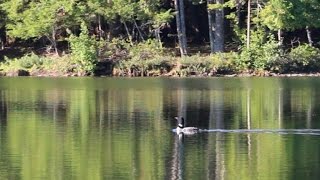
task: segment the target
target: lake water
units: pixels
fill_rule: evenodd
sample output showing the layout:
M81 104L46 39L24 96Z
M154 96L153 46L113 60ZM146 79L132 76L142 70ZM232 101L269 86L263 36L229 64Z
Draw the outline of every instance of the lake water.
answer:
M164 78L0 78L0 179L134 179L148 180L153 179L228 179L319 179L320 173L320 78L188 78L184 79ZM178 136L173 131L176 125L175 116L185 116L188 126L197 126L205 131L191 136Z

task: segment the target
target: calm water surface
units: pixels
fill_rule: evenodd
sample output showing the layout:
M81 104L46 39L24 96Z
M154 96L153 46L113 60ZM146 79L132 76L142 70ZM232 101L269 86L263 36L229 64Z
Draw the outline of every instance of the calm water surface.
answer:
M140 179L144 180L157 179L266 179L319 179L320 173L320 78L212 78L208 79L194 78L185 79L143 78L0 78L0 179ZM207 131L196 135L180 137L171 131L177 125L173 118L178 115L186 117L189 126L196 126Z

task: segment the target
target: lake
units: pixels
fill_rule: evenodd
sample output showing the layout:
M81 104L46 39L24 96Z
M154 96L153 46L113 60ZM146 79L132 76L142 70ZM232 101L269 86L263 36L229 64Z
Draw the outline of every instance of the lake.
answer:
M318 179L320 175L320 79L316 77L282 78L122 78L38 78L22 77L16 78L2 77L0 81L0 179L139 179L143 180L158 179L269 179ZM175 116L183 116L189 126L194 126L204 129L201 133L189 136L177 135L172 131L176 126Z

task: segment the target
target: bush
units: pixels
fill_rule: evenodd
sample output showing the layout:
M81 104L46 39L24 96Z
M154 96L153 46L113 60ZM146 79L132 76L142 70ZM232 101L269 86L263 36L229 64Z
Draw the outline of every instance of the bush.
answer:
M304 72L306 73L311 72L315 72L320 70L320 53L319 49L316 48L307 44L304 44L292 49L291 50L291 51L283 56L277 58L277 60L272 63L271 66L273 71L281 73L295 73Z
M43 63L43 59L45 59L33 53L31 53L31 54L23 56L23 57L19 59L20 66L23 68L28 69L32 68L33 66L38 67L42 65Z
M74 36L76 35L71 34L68 40L69 40L71 48L71 56L76 65L76 68L78 72L78 74L82 75L89 74L93 74L98 58L97 51L97 45L98 47L96 40L92 37L89 36L89 33L87 27L84 22L81 25L81 32L79 36Z
M43 57L41 57L33 53L25 55L21 58L9 59L6 56L4 62L0 64L0 69L5 72L14 71L21 69L24 70L28 70L41 67L45 58Z
M10 71L15 71L21 69L22 69L22 68L18 59L9 60L7 57L4 57L4 62L1 62L0 65L0 71L4 74L5 74Z
M181 65L180 70L180 76L198 75L202 75L207 74L209 73L212 66L212 61L210 57L211 56L201 57L198 53L198 55L182 57L180 61Z
M74 63L71 59L70 55L65 55L61 57L54 57L46 58L43 62L43 63L40 70L39 68L39 71L43 71L43 73L48 74L46 75L57 76L74 75L78 75L77 68L74 64ZM37 70L34 70L34 73L38 73Z
M164 55L163 49L158 41L149 39L149 40L130 46L129 43L125 43L122 41L117 41L118 43L116 46L126 52L122 59L118 60L116 63L116 67L120 72L121 75L138 76L154 76L162 74L169 71L169 70L172 65L169 57Z
M293 64L297 66L297 70L307 72L315 71L319 70L320 64L319 54L320 55L319 49L316 48L307 44L303 44L305 45L301 45L291 50L291 51L288 55L289 59L291 60L291 64Z
M13 72L17 72L21 70L23 70L30 73L30 75L37 76L37 75L56 76L72 75L76 75L77 72L73 62L69 59L71 59L69 55L64 55L63 57L59 57L55 56L51 57L39 56L32 53L33 54L28 54L20 58L10 59L9 59L5 57L5 61L1 63L0 64L0 70L1 74L12 74Z
M246 69L258 70L259 71L263 70L267 70L271 68L270 66L280 55L280 51L277 43L272 36L267 37L267 40L261 39L261 37L256 37L259 36L264 36L258 33L253 33L250 48L244 47L241 52L239 56L239 58L236 65L241 69L245 70Z
M233 52L228 52L230 53L219 53L213 54L209 56L202 56L198 55L190 56L183 57L180 62L181 64L180 72L180 76L200 75L207 76L211 76L217 74L228 74L237 72L238 70L235 64L238 56L237 54Z

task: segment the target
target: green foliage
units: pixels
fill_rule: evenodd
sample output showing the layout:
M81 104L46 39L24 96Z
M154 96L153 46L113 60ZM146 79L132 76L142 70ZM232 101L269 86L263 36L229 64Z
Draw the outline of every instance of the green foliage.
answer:
M220 3L216 3L208 4L208 8L209 10L213 10L225 8L233 8L235 7L235 3L237 3L233 0L230 0L222 4Z
M43 57L41 57L33 53L29 54L28 54L20 58L11 60L6 57L4 62L0 64L0 69L1 69L6 72L7 71L22 69L27 70L27 69L36 68L42 65L45 58Z
M237 64L239 68L244 70L248 69L257 70L265 70L269 68L269 64L277 59L278 56L280 56L280 51L278 45L273 36L266 36L264 32L263 31L258 29L259 30L253 31L252 31L251 35L250 48L244 47L243 48L240 54L238 59Z
M139 43L136 45L130 48L130 56L138 61L141 61L146 60L155 56L163 53L163 48L162 50L161 46L158 41L150 39L146 41Z
M111 10L111 3L107 3L109 2L106 0L88 0L87 3L88 6L90 10L91 11L99 15L103 15L107 19L113 19L115 18Z
M180 76L200 75L201 76L210 76L218 74L227 74L239 72L236 65L236 61L238 57L237 53L231 52L228 53L219 53L213 54L209 56L202 56L198 55L190 56L183 57L180 62L181 64L180 73L179 71Z
M174 18L174 14L173 14L171 9L170 9L166 11L160 11L160 12L155 14L153 17L153 26L156 28L161 27L168 23L169 21L170 23L170 20Z
M225 74L236 73L240 71L240 70L237 65L238 56L240 56L237 53L233 52L229 52L227 53L218 53L211 55L213 65L211 66L213 71L215 71L216 74Z
M11 72L15 72L19 70L23 70L28 71L31 75L35 76L39 75L54 76L78 75L74 65L74 62L72 61L70 56L66 55L62 57L54 57L56 56L51 57L39 56L33 53L24 56L20 58L10 59L9 60L6 56L4 62L0 63L0 73L2 74L6 74Z
M263 8L260 14L260 17L262 24L266 25L269 29L273 30L284 29L289 29L293 28L292 21L296 20L294 16L291 12L293 6L292 2L288 1L278 0L270 0L267 5Z
M114 17L118 16L122 22L130 21L134 20L135 17L141 15L141 9L139 9L139 5L137 2L133 2L125 0L116 0L112 1L112 8L113 12L117 15Z
M95 68L97 61L98 56L97 55L97 48L98 44L94 38L89 36L89 33L87 27L84 22L81 25L81 32L79 36L74 36L76 35L71 34L68 40L69 40L71 48L71 55L74 62L76 63L78 72L80 74L92 74Z
M284 73L305 72L316 72L320 70L320 50L307 44L304 44L292 49L287 55L280 57L275 61L271 63L272 70L277 72Z
M8 34L13 37L18 37L24 39L34 38L38 38L44 36L51 36L54 29L62 22L65 17L61 13L68 13L64 11L70 10L70 2L65 0L53 1L48 1L44 0L38 1L28 1L26 2L18 0L10 0L12 1L7 1L1 5L6 12L9 20L7 26Z
M214 3L216 4L209 4L208 7L209 10L213 10L220 9L224 8L224 5L219 3Z
M32 53L29 55L23 56L23 57L19 59L20 66L23 68L28 69L32 68L34 66L41 66L43 64L44 58L45 57L41 57L33 53Z
M180 62L181 64L180 72L180 76L200 75L202 75L210 72L210 71L212 67L212 61L210 57L202 57L198 54L199 55L192 56L188 56L182 57Z
M138 76L153 76L162 74L168 71L172 65L170 63L170 58L164 55L164 52L160 45L158 41L149 39L149 40L137 44L133 46L129 46L129 43L124 43L123 41L119 41L121 45L119 46L126 49L127 53L124 59L118 61L115 68L119 69L121 75Z
M8 57L3 58L5 59L3 63L2 61L0 64L0 72L1 72L0 74L6 74L7 72L14 71L21 69L23 68L21 66L19 60L15 59L12 60L7 58Z
M262 23L272 30L285 29L289 30L293 30L306 27L306 26L313 27L320 27L320 19L318 18L318 14L320 7L319 1L313 0L306 1L298 0L270 0L267 4L262 10L260 14L260 18Z
M0 6L0 29L4 27L6 22L5 20L6 16L4 12L1 8L1 3ZM2 33L1 31L0 33Z
M320 53L319 49L316 48L307 44L303 44L295 48L293 48L289 54L289 57L292 59L296 60L296 61L301 63L304 67L305 66L309 65L310 61L317 59L319 59L319 55Z
M205 8L205 2L209 10L226 9L225 13L226 17L234 21L230 25L235 35L227 39L240 46L232 47L232 50L240 50L239 54L233 53L216 54L211 56L195 55L176 61L176 57L169 57L161 45L161 29L168 28L169 33L173 32L169 24L174 18L174 11L162 0L147 1L143 0L90 0L80 1L58 0L5 0L0 2L0 33L2 42L6 42L5 46L16 39L25 44L30 41L38 40L35 48L30 47L31 51L39 52L38 45L47 45L48 42L43 41L46 37L55 48L66 47L62 41L69 41L71 48L71 54L65 57L72 57L63 64L59 61L55 62L31 53L18 59L8 60L0 66L4 68L8 67L31 70L48 70L57 64L54 68L62 67L61 72L72 73L76 72L80 75L92 74L95 70L98 59L109 59L115 61L115 67L126 75L142 75L163 74L181 65L181 73L186 76L194 74L226 73L260 71L289 72L302 72L315 71L319 69L318 59L319 54L318 49L310 46L304 45L291 49L284 49L288 54L281 54L277 43L272 35L276 30L293 31L307 27L315 36L314 29L320 27L320 19L318 15L320 4L318 0L282 0L252 1L250 35L250 47L240 47L246 40L247 29L244 27L247 1L241 1L229 0L224 3L218 3L210 4L206 1L192 0L192 6L203 4L199 8ZM194 37L202 33L197 31L202 29L192 25L193 30L189 34ZM99 42L95 41L94 34L99 33ZM102 39L111 37L110 42L103 41ZM66 31L73 32L68 39ZM154 36L158 41L149 39ZM189 8L191 12L198 8ZM90 27L86 26L80 22L85 22ZM103 50L99 49L103 43ZM168 33L168 38L173 38ZM313 36L315 42L317 37ZM290 41L288 38L284 43Z

